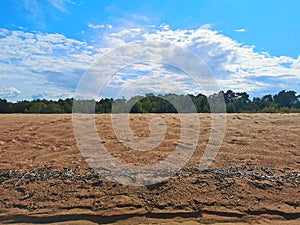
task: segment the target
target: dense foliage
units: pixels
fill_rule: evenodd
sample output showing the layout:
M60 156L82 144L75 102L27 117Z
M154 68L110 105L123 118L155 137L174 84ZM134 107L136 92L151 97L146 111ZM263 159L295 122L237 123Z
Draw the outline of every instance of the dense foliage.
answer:
M300 112L300 95L296 95L296 92L283 90L274 95L266 95L261 98L256 97L251 100L246 92L234 92L229 90L226 92L222 92L206 97L205 95L199 94L197 96L191 95L178 95L174 94L160 95L156 96L152 94L147 94L144 96L135 96L128 100L124 99L117 99L115 100L106 98L99 101L91 100L76 100L69 98L63 100L61 99L57 101L47 100L20 101L15 103L9 102L4 99L0 99L0 113L72 113L73 101L76 101L77 109L80 111L84 110L88 102L92 109L86 109L86 112L91 112L102 113L120 112L143 113L176 113L177 111L174 106L175 105L184 110L184 112L192 112L191 105L187 103L190 98L197 112L210 112L209 100L217 99L217 96L223 95L226 105L226 109L228 113L243 112L267 112L271 113L276 112ZM218 103L216 103L216 107L218 107Z

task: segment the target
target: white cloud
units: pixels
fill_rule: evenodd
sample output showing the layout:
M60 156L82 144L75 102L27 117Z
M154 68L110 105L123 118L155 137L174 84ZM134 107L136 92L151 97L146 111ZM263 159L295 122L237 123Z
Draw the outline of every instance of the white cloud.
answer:
M200 29L210 29L214 26L211 24L205 24L201 26Z
M101 50L96 50L85 42L81 42L73 39L69 39L62 35L58 34L54 34L30 33L22 31L9 31L0 29L0 47L1 51L0 56L0 73L1 85L10 86L24 87L21 95L15 97L31 98L32 95L38 94L46 90L60 90L61 93L67 92L74 93L77 83L84 72L93 62L98 54L101 54Z
M88 28L95 29L101 29L105 28L108 29L112 29L112 25L108 24L93 24L89 23L88 26Z
M211 30L203 29L199 29L197 30L179 30L157 31L153 33L145 33L143 36L146 40L170 42L179 45L183 47L187 47L193 51L209 64L210 67L214 70L216 74L223 73L219 75L237 75L242 71L246 72L246 75L251 76L277 76L286 73L291 73L299 77L299 70L293 67L289 68L281 65L285 63L295 63L296 60L290 57L284 56L277 57L264 53L254 52L254 46L245 46L230 38Z
M243 28L239 29L237 29L234 31L241 33L248 31L247 30Z
M120 98L120 96L124 96L127 98L137 95L142 95L148 93L153 93L157 94L162 93L168 93L187 94L189 93L196 94L200 87L192 82L189 76L181 71L173 68L168 65L163 64L158 62L154 62L142 63L137 62L126 67L112 76L111 78L106 81L105 90L104 88L103 93L110 92L114 98Z
M233 89L246 91L259 94L262 91L269 90L270 94L279 87L286 86L285 90L290 88L283 79L288 76L293 82L299 83L300 77L300 58L296 59L286 56L273 56L265 52L256 52L254 46L246 46L214 30L210 30L208 25L195 30L171 30L168 25L163 24L159 29L141 29L137 30L125 29L115 33L108 34L106 38L113 43L112 46L121 46L129 42L138 41L166 42L189 49L199 56L203 60L204 60L214 73L221 88L226 90L231 88ZM135 34L133 39L128 38L128 34ZM295 90L299 92L297 85ZM270 76L270 79L265 78Z
M182 29L172 30L168 25L164 24L159 28L151 26L142 27L108 29L101 38L97 38L101 43L95 42L94 46L84 42L68 38L60 34L47 34L35 32L27 32L20 30L11 31L6 29L0 29L0 74L1 84L5 87L16 87L23 92L11 96L16 99L29 98L39 94L48 98L56 98L74 95L78 83L81 77L88 68L106 53L117 47L137 41L164 42L190 50L206 63L216 76L220 88L224 90L231 89L238 91L246 91L251 93L270 92L278 88L291 89L299 92L300 70L300 57L296 59L286 56L275 56L262 52L256 52L254 46L246 46L216 31L210 29L211 25L205 25L197 29L186 30ZM107 94L117 90L117 83L121 88L130 87L131 82L142 85L149 91L170 92L177 86L191 93L197 93L197 88L188 76L160 65L154 66L139 65L131 68L131 71L140 76L141 80L136 77L128 77L129 70L123 73L121 69L107 90ZM145 75L148 70L148 76L161 82L154 87ZM109 28L111 25L103 25L89 24L89 28L98 29L104 27ZM123 53L119 58L125 58L127 53ZM97 85L106 78L99 78ZM145 71L144 76L140 75L139 71ZM99 76L99 69L96 74ZM289 83L294 84L289 87Z
M15 97L19 95L23 93L22 92L16 88L14 87L9 87L7 88L3 87L1 88L0 89L0 98L8 99L14 97Z
M160 29L165 30L169 30L170 29L168 24L161 24L159 27Z

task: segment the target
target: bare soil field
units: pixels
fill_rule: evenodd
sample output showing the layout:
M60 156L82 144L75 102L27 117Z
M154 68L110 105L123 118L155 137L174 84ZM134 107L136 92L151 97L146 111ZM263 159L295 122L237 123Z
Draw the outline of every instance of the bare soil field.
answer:
M208 141L211 129L210 114L199 114L200 134L196 150L187 165L171 177L160 183L148 186L133 186L119 184L99 175L88 165L76 144L72 126L72 115L37 115L1 114L0 122L0 223L35 224L182 224L190 225L199 224L245 225L250 224L272 224L295 225L300 223L300 114L227 114L227 127L223 143L217 156L207 171L197 171L200 161ZM110 115L102 114L95 117L99 135L109 153L122 162L134 165L149 165L164 159L175 149L180 136L180 120L177 114L130 114L130 125L135 135L142 138L150 136L149 121L156 116L163 118L167 127L166 137L157 147L150 151L144 152L133 150L123 145L117 138L112 127Z

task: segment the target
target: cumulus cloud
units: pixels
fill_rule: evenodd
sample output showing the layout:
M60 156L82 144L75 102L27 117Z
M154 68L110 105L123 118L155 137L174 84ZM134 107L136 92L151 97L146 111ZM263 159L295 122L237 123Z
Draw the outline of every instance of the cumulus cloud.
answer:
M61 34L48 34L36 32L27 32L20 30L14 30L0 29L0 73L1 85L8 87L22 87L22 93L11 95L17 100L23 98L30 99L39 95L49 98L71 97L75 93L78 82L87 69L94 70L99 79L95 80L95 87L106 81L107 77L101 77L104 72L98 66L89 67L115 48L134 42L141 42L168 43L174 46L179 46L192 52L208 66L214 74L221 89L225 90L230 89L237 91L245 91L256 96L262 93L273 93L281 89L292 89L299 92L300 70L300 56L297 60L288 56L273 56L265 52L256 52L254 46L246 46L212 29L210 25L205 25L197 29L172 29L165 24L159 27L148 26L144 27L109 29L93 44L68 38ZM108 82L107 97L117 91L127 87L135 88L130 84L143 85L148 90L154 92L172 92L177 85L187 92L192 93L202 92L184 72L161 64L152 65L140 63L125 70L119 69L112 80ZM89 24L90 28L99 29L103 26L109 28L108 25L101 25ZM128 51L120 55L120 60L135 51ZM157 84L151 83L149 78L159 81ZM101 43L96 42L101 39ZM157 58L158 63L161 58ZM173 58L176 59L176 53Z
M254 50L254 46L246 46L214 30L200 28L196 30L157 30L151 33L147 32L142 35L146 40L155 41L160 41L169 42L189 49L199 56L200 58L204 60L214 73L217 78L219 84L222 89L235 89L236 86L245 91L254 93L254 89L258 93L268 88L270 92L274 91L278 84L282 82L283 77L289 75L293 81L299 83L300 75L300 71L298 66L297 60L287 56L271 56L270 54L262 52L257 52ZM277 82L267 83L262 80L258 83L257 78L266 76L277 77ZM288 85L285 89L289 89Z
M67 92L74 93L77 84L85 70L91 65L97 56L103 49L96 50L91 46L86 43L71 39L59 34L44 34L36 32L12 31L4 29L0 29L0 73L1 85L9 86L14 84L23 87L27 90L21 95L25 98L31 98L31 96L46 90L52 93L57 89L57 94ZM22 97L20 95L15 97Z
M254 49L255 46L246 46L216 31L212 30L207 26L194 30L173 30L163 24L159 29L141 29L130 31L130 29L126 29L113 33L109 34L106 38L112 42L114 46L123 45L128 42L137 41L166 42L186 48L192 51L204 61L214 73L217 79L220 88L225 90L230 89L237 91L246 91L255 96L264 93L272 93L276 92L280 89L293 89L300 93L299 86L294 85L292 86L286 83L285 78L288 77L290 82L298 84L300 79L299 60L286 56L273 56L265 52L256 52ZM130 39L128 34L133 34L135 36ZM268 79L265 77L272 77L272 79Z
M198 94L200 86L192 82L191 77L180 70L169 65L164 64L159 62L136 62L138 63L131 64L121 69L106 80L105 87L101 92L105 95L102 97L108 97L107 94L114 98L119 98L122 96L129 98L136 95L143 95L149 93L159 94L164 93L191 94Z

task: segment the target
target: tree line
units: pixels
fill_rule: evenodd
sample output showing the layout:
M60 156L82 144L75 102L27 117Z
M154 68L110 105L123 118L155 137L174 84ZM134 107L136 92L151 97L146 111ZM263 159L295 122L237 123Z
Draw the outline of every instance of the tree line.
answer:
M211 95L207 97L203 94L193 95L189 94L185 95L170 94L162 95L147 94L144 96L135 96L127 100L125 98L119 99L106 98L99 101L91 100L79 100L71 98L63 99L57 100L59 101L40 99L29 101L25 100L14 103L0 98L0 113L72 113L73 108L73 104L76 100L76 110L80 112L110 113L119 112L142 113L177 113L179 107L182 112L190 112L207 113L211 112L209 101L214 102L214 108L222 108L222 102L218 101L219 97L221 96L225 103L224 107L228 113L239 113L244 112L257 113L259 112L266 113L287 112L285 113L296 112L300 112L300 95L297 95L295 91L289 91L283 90L278 93L273 95L269 94L262 97L255 97L251 100L246 92L235 92L231 90L225 91L227 92L222 91L216 94ZM211 111L219 111L215 109ZM192 102L192 105L188 102Z

